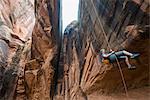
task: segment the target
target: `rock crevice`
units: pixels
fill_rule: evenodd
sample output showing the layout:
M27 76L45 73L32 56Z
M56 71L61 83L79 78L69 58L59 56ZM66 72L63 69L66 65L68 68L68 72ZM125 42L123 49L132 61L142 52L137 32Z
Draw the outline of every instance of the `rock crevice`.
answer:
M58 79L60 87L59 86L58 91L62 91L60 92L58 97L61 96L66 100L86 100L88 99L93 100L92 95L97 94L97 98L104 94L111 94L115 93L124 92L124 85L123 87L121 76L118 68L117 63L109 64L105 64L101 63L99 51L104 47L108 52L110 48L114 50L120 50L124 49L130 52L138 52L142 55L137 59L130 59L131 64L136 66L136 70L129 70L126 65L124 61L121 61L120 64L123 72L127 87L129 91L135 88L144 87L148 85L149 76L148 72L149 66L148 60L149 48L147 47L149 44L149 31L148 33L149 28L149 24L146 19L149 18L148 11L149 7L149 3L145 0L132 0L128 1L116 0L110 1L112 0L80 0L79 7L79 22L74 21L68 25L65 31L63 39L63 44L62 42L63 48L62 52L63 54L63 58L60 62L64 64L63 68L63 72L59 72L64 74L63 78ZM132 99L141 99L143 97L135 98L130 95Z
M149 9L150 5L148 0L80 0L79 5L79 20L71 22L66 28L62 40L61 29L61 0L1 0L0 3L0 100L94 100L98 98L119 100L126 97L124 95L124 89L118 67L116 63L110 64L103 64L100 60L100 56L99 51L104 47L108 52L109 50L108 42L112 50L120 50L124 49L130 52L136 52L140 53L139 59L130 59L131 64L136 66L136 70L129 70L123 60L120 63L124 76L129 93L134 95L129 95L130 99L145 100L148 95L149 83L149 34L149 23L147 20L149 17ZM138 90L145 95L139 95ZM102 96L114 95L107 98ZM119 96L121 92L123 95Z
M60 18L58 14L60 10L59 8L60 4L57 0L15 0L16 1L10 0L1 0L0 3L0 99L5 100L48 100L52 99L53 95L54 87L53 89L54 84L54 80L55 70L57 66L53 64L59 62L54 58L58 57L59 52L58 51L58 47L60 46L57 42L60 37L59 28L61 26L58 21ZM59 23L52 24L57 21ZM52 17L55 16L55 19Z

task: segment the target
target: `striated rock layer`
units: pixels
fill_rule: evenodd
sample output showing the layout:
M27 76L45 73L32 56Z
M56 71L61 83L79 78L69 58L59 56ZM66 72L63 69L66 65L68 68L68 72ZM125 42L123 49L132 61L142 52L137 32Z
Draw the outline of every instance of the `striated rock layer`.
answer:
M55 21L57 21L59 17L56 12L58 9L56 5L56 7L52 4L58 3L52 0L51 1L51 2L47 0L43 0L35 2L37 3L35 8L36 18L35 26L33 31L32 40L32 49L31 56L32 60L31 60L26 64L25 73L25 79L27 87L26 90L27 95L28 93L29 100L49 100L52 98L54 90L54 70L57 65L54 64L57 63L58 52L58 48L57 39L60 38L58 33L53 33L55 32L59 29L58 24L55 24ZM53 16L55 16L55 19L53 19Z
M61 40L61 21L60 0L1 0L0 3L0 100L50 100L54 99L63 100L85 100L89 99L92 100L102 98L101 94L110 94L117 93L116 100L125 98L124 94L121 94L121 97L118 97L119 93L124 93L124 88L122 82L121 76L116 63L112 64L102 64L99 59L99 51L101 48L118 50L125 49L131 52L138 52L141 54L139 58L135 60L131 59L130 62L137 67L135 70L128 70L124 61L120 62L121 66L129 93L129 99L145 100L149 92L148 84L149 70L148 54L149 48L149 23L147 20L149 17L149 4L148 0L80 0L79 11L79 22L74 21L66 28L61 48L60 44ZM136 94L138 90L132 90L135 88L139 89L144 94L142 95ZM106 97L106 99L111 99L111 97Z
M20 84L18 80L18 75L22 73L22 69L24 68L25 64L26 61L29 60L30 54L31 42L30 37L31 39L31 36L35 21L34 12L34 1L32 0L1 0L0 3L0 99L3 100L11 100L15 98L16 92L20 92L20 91L24 92L24 88L23 86L20 90L16 83Z
M61 52L63 60L61 60L59 67L62 67L59 73L63 73L63 78L61 75L59 79L58 78L57 93L56 99L75 100L91 100L100 99L100 94L110 94L115 93L124 92L124 87L122 83L122 79L117 65L116 63L110 64L104 64L100 62L99 54L99 50L104 47L108 52L110 48L111 49L116 50L120 50L124 49L133 52L138 52L142 55L137 59L131 59L130 62L137 67L135 70L129 70L126 65L124 61L120 62L121 67L126 83L127 89L130 90L134 88L143 87L149 85L149 65L148 58L149 52L148 54L149 48L149 25L148 21L149 16L148 14L149 4L148 0L80 0L79 9L79 23L73 22L67 27L64 34L63 43L63 48ZM146 91L144 96L139 96L135 94L129 95L130 99L142 100L146 100L148 95ZM125 96L121 96L120 99L126 98ZM108 45L107 40L109 43Z
M54 89L54 72L55 66L57 69L57 57L59 57L58 53L60 36L59 30L61 25L59 25L59 20L61 16L58 16L60 12L60 7L59 9L60 3L56 0L1 0L0 3L0 100L49 100L52 98Z

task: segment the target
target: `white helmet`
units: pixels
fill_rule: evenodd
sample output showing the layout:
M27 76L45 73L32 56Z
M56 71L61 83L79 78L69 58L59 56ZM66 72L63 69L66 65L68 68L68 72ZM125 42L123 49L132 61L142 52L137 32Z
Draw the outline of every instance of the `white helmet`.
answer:
M105 52L105 49L101 49L100 52Z

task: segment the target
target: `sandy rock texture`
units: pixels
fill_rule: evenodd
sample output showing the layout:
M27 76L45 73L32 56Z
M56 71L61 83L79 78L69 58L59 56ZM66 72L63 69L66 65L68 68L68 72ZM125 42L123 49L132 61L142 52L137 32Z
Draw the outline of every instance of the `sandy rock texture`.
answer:
M129 70L124 61L120 62L121 67L129 94L129 100L147 100L149 95L149 30L150 26L148 21L149 15L149 9L150 5L148 0L80 0L79 5L79 21L74 21L67 26L62 39L61 30L61 0L0 0L0 100L108 100L110 99L115 100L126 99L124 88L121 76L116 63L110 64L102 64L99 57L100 56L99 51L104 47L108 52L109 49L118 50L124 49L130 52L136 52L140 53L140 57L137 59L130 59L131 64L136 66L136 70Z
M24 92L24 87L18 87L16 83L21 84L23 83L20 81L18 81L18 77L20 73L21 75L22 70L25 66L25 62L30 59L31 41L31 36L35 21L34 8L34 1L32 0L1 0L0 3L0 70L1 68L0 73L0 99L5 100L11 100L15 98L16 92L16 91L22 93Z
M63 73L63 78L60 78L58 82L58 96L55 98L62 100L62 98L66 100L101 100L101 96L100 95L116 93L125 93L124 88L121 77L118 67L116 63L110 64L104 64L100 62L99 54L99 50L105 48L108 52L110 49L117 50L115 51L124 49L130 52L138 52L142 55L137 59L130 59L131 64L137 67L135 70L129 70L126 65L124 61L120 62L121 67L124 77L128 91L132 90L132 89L146 86L148 88L149 84L149 39L149 24L147 20L149 17L148 13L149 5L148 0L80 0L79 7L79 22L72 22L66 29L64 34L63 43L63 59L60 64L64 63L64 66L60 66L64 70L59 73ZM146 94L143 96L139 96L137 92L138 100L147 100L149 93L143 92ZM136 94L129 93L129 96L132 96L131 100L136 100ZM104 97L102 100L116 100L118 99ZM126 98L125 95L118 98ZM148 89L143 89L143 91L147 91ZM110 44L108 46L107 40Z
M60 37L58 20L59 20L59 2L56 2L56 0L1 0L0 3L0 100L49 100L52 98L54 89L54 70L56 66L58 54L58 40Z

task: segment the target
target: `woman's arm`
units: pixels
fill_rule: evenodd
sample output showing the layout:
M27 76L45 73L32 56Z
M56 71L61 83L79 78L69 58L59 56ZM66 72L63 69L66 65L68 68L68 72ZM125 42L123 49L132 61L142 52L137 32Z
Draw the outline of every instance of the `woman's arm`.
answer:
M107 58L108 57L114 53L115 51L110 52L112 53L104 54L103 52L102 56Z

